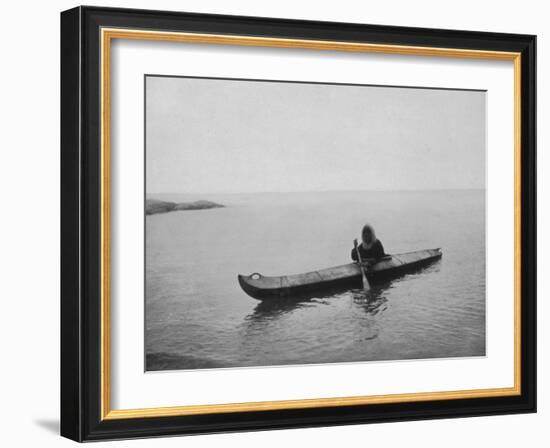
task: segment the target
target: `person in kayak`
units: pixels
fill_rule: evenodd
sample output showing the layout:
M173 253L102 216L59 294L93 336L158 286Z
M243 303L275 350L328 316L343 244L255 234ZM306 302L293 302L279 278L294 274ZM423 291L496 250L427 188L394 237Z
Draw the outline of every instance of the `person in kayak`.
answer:
M375 232L372 226L367 224L363 227L361 236L362 238L362 243L358 247L362 260L365 261L374 262L386 255L382 244L380 240L376 238ZM354 261L358 261L358 256L354 247L351 252L351 257Z

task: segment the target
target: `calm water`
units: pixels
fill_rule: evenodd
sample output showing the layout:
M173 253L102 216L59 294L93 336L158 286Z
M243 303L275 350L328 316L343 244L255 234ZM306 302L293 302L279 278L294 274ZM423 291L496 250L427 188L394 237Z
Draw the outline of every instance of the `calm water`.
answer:
M227 208L174 212L146 217L146 350L148 370L180 369L387 360L444 357L480 356L485 355L485 191L293 193L289 194L191 195L155 195L159 199L181 201L205 199L225 204ZM373 224L388 254L438 247L443 249L443 258L428 268L375 287L368 299L352 290L301 302L267 306L245 294L238 285L237 274L259 272L268 275L294 274L347 263L353 239L366 221Z

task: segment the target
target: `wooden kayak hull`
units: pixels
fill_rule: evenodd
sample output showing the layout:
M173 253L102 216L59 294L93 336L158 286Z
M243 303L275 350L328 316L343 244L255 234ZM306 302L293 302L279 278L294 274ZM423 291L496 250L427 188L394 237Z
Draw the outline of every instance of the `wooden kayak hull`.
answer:
M260 300L283 298L291 298L295 296L339 288L348 288L361 287L361 272L358 263L350 263L334 267L300 274L275 277L265 276L258 273L247 275L238 275L238 281L244 291L253 298ZM437 248L399 254L389 255L367 268L367 275L369 282L374 283L397 277L425 266L441 258L443 253Z

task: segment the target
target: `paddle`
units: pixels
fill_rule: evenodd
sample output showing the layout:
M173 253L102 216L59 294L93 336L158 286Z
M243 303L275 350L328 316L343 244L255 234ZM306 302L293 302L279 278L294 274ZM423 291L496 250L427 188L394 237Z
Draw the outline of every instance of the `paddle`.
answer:
M370 290L370 284L369 284L363 264L360 252L358 248L358 244L357 239L354 239L354 246L357 256L362 275L363 288L366 292Z

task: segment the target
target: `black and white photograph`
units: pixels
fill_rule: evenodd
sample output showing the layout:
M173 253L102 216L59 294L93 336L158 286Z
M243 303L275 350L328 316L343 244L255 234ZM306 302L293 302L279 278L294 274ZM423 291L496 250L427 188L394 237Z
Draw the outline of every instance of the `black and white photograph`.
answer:
M145 370L151 371L370 362L486 356L486 91L432 88L146 75L145 82Z
M54 36L56 89L37 75L24 81L8 110L26 119L14 134L22 164L6 163L17 182L7 179L20 210L5 222L24 230L22 239L7 231L15 253L7 259L22 266L20 277L12 277L14 297L33 287L21 311L9 314L7 342L27 333L26 347L13 346L14 372L40 370L38 381L10 388L13 435L50 431L77 442L155 438L155 443L181 443L176 436L211 435L213 441L260 446L360 440L379 445L411 444L466 446L487 444L521 445L542 435L540 399L541 341L538 293L545 277L539 261L545 235L536 232L543 219L544 165L537 158L538 79L542 14L519 14L517 9L461 5L450 12L400 1L401 6L331 4L329 13L317 4L219 6L133 7L75 6L56 12L57 22L40 28L34 47L21 51L23 68L45 62L42 41ZM35 87L50 98L40 120L29 121L29 104L40 103ZM46 282L55 279L61 307L41 298ZM41 208L55 211L56 238L47 237ZM60 146L60 157L44 157L47 132ZM42 254L60 255L57 277ZM45 195L47 180L60 176L55 195ZM25 406L37 413L34 420L16 418ZM43 260L33 277L28 264ZM32 28L18 40L31 42ZM36 250L53 241L55 248ZM24 145L27 136L37 144Z

